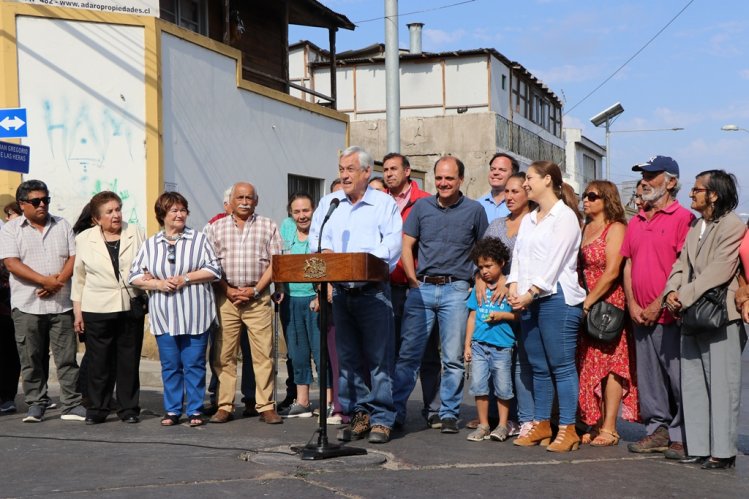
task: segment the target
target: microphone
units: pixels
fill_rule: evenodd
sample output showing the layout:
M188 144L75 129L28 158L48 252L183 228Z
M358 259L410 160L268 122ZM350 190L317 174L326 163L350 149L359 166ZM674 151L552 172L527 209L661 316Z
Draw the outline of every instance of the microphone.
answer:
M321 247L323 230L325 225L333 213L340 203L340 198L332 198L329 208L324 218L319 230L318 239L318 244L317 253L321 253Z

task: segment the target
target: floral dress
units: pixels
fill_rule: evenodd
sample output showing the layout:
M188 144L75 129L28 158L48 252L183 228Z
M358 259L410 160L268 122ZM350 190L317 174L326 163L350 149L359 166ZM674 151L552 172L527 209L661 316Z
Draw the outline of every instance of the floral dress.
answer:
M634 342L629 325L625 323L625 328L618 340L609 343L601 342L582 332L579 336L577 354L577 360L579 375L579 407L581 420L588 425L595 425L602 417L601 409L603 400L602 381L612 372L620 377L623 389L622 406L622 418L629 421L639 420ZM588 290L593 289L604 272L606 265L606 235L610 227L609 224L598 238L586 245L582 246L580 258ZM605 301L615 306L626 310L624 292L620 281L605 297Z

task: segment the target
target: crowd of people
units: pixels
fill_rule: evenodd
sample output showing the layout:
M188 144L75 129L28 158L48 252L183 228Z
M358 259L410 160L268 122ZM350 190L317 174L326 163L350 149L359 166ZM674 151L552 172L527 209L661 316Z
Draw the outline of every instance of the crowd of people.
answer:
M465 166L456 156L441 156L434 165L435 195L424 192L412 178L408 158L394 152L383 158L383 178L373 179L374 158L356 145L341 153L336 181L317 205L309 193L293 193L288 202L288 216L280 225L256 213L259 197L254 185L240 181L225 191L224 210L199 231L188 226L188 201L178 192L164 192L153 209L161 230L151 237L122 220L122 199L108 190L95 195L75 227L49 212L50 191L42 181L28 179L17 188L16 203L4 207L8 221L0 231L2 350L0 381L0 413L13 412L19 375L28 411L24 422L40 422L55 404L46 392L50 350L57 366L62 419L102 424L113 410L124 423L139 423L139 363L146 315L159 350L163 385L163 427L179 424L183 415L191 427L234 420L238 359L242 355L243 414L271 424L315 415L310 393L315 362L318 380L327 379L328 422L341 425L337 439L387 443L393 431L406 430L408 402L418 378L421 382L425 425L447 434L459 433L466 369L470 370L470 392L476 399L477 418L466 423L470 442L513 440L515 446L543 445L550 452L570 452L585 444L602 447L618 445L617 417L645 424L647 436L627 446L634 453L663 453L666 458L715 470L734 466L737 448L742 356L749 313L749 234L734 210L738 206L737 178L721 169L698 173L690 192L691 212L675 198L681 186L677 161L660 155L631 168L642 175L633 198L638 211L628 222L617 187L609 181L592 180L578 197L552 161L535 161L523 172L513 156L498 152L489 162L488 193L474 201L462 194ZM322 289L309 283L274 284L271 263L275 254L309 254L318 250L336 253L367 252L388 264L390 281L338 283ZM286 398L274 400L273 310L280 313L288 353ZM325 334L331 361L328 372L320 372L320 334ZM77 338L87 349L80 370L76 360ZM320 307L330 307L330 323L320 324ZM213 381L206 388L207 368Z

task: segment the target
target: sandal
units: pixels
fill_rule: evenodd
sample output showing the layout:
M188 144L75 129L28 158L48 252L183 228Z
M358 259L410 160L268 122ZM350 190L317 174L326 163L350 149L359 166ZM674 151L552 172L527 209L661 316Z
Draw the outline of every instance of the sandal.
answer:
M589 444L597 438L598 438L601 430L597 426L593 426L588 432L584 433L581 437L581 444L585 445Z
M189 426L192 427L196 427L201 426L205 424L205 420L201 414L194 414L190 416L189 417Z
M180 416L176 414L167 414L162 418L161 422L161 426L171 426L178 425L179 423Z
M615 431L611 431L603 428L599 430L599 433L590 443L591 446L601 447L614 446L618 445L620 438L619 434Z

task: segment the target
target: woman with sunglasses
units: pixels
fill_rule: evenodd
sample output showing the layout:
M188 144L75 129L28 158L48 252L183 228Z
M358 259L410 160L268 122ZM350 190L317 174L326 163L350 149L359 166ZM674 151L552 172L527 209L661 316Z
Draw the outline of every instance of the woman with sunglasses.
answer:
M162 369L165 414L161 422L162 426L173 426L179 423L184 403L190 426L199 426L205 423L202 413L205 392L206 352L209 331L216 319L216 309L211 282L219 279L221 275L220 265L213 249L205 235L185 226L189 213L187 200L178 192L164 192L155 203L156 220L164 229L145 241L135 259L130 271L130 283L142 289L150 291L149 310L150 330L156 337Z
M623 420L638 421L638 403L635 379L634 348L630 330L624 329L616 340L604 343L583 333L579 334L578 349L579 391L578 403L581 421L592 428L590 432L583 435L582 443L597 446L616 446L620 439L616 429L616 420L621 404ZM597 180L588 184L583 195L583 209L586 221L583 229L578 271L585 280L588 293L583 305L584 317L595 303L602 300L625 311L625 297L622 285L623 258L620 252L626 229L625 214L616 185L608 181Z
M536 202L539 207L522 219L513 252L511 270L507 280L509 284L509 301L515 310L521 311L522 338L533 372L534 421L529 432L513 442L520 446L547 445L547 451L564 452L578 449L579 439L575 431L578 389L578 379L575 358L576 343L585 293L578 283L577 258L581 235L576 206L567 204L568 200L563 195L563 183L560 166L548 161L536 161L529 166L524 185L529 200ZM553 443L548 445L552 435L550 420L555 390L559 401L559 430Z
M741 354L746 341L746 331L734 303L734 295L738 287L739 249L747 228L734 211L738 204L737 180L734 175L721 170L709 170L698 174L690 194L691 208L701 215L691 226L679 258L674 264L664 292L664 304L672 314L680 314L699 301L704 294L714 288L727 288L725 303L728 321L716 329L693 330L682 325L681 344L681 393L687 455L681 462L699 464L704 469L722 469L734 467L737 450L739 407L741 391Z
M73 275L71 296L74 313L74 330L80 335L86 334L85 375L85 391L88 401L86 416L86 424L104 423L110 411L113 389L116 385L119 418L125 423L138 423L140 411L139 402L139 367L144 325L143 317L134 317L129 313L131 306L130 298L143 292L127 285L127 273L137 252L145 238L141 228L122 222L122 201L115 192L104 191L94 195L89 204L89 228L76 235L76 256Z

